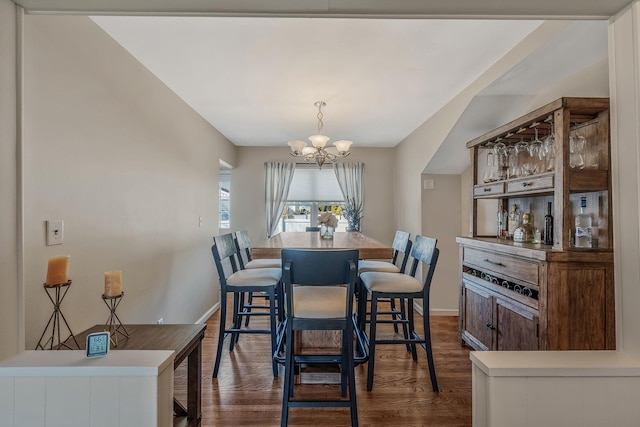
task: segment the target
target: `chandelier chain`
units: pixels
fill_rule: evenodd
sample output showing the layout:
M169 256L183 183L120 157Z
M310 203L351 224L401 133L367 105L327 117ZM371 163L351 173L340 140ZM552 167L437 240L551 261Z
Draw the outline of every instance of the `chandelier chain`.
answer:
M319 102L317 103L318 107L318 111L319 110L317 115L318 123L318 135L322 135L323 125L323 120L322 122L323 116L323 114L321 110L322 106L326 104L323 102Z

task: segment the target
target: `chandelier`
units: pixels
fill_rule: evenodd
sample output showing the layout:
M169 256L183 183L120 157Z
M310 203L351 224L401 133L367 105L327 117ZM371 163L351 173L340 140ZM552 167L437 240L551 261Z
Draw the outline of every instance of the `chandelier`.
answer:
M318 108L318 133L307 138L311 141L312 146L308 146L306 142L301 140L295 140L287 142L291 149L290 155L301 158L308 163L316 162L320 169L327 162L332 163L337 161L337 159L350 155L349 148L353 141L345 140L340 140L333 142L333 147L324 148L330 138L322 134L323 126L323 117L322 108L326 106L325 101L318 101L313 104Z

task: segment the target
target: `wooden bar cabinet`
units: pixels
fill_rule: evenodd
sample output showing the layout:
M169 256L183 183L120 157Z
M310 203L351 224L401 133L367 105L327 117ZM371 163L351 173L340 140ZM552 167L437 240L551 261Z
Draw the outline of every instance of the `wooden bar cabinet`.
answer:
M467 143L472 159L472 182L469 236L456 238L460 248L460 343L478 350L582 350L615 349L615 318L610 154L609 103L608 98L561 98ZM549 203L552 207L553 244L544 245L539 239L532 242L517 242L498 226L497 211L510 212L515 204L519 211L531 214L533 227L542 230ZM583 203L582 212L592 222L591 247L576 247L575 220ZM522 159L515 160L509 156L519 150L530 156L530 163L520 167ZM536 158L527 146L539 149L544 140L551 149Z

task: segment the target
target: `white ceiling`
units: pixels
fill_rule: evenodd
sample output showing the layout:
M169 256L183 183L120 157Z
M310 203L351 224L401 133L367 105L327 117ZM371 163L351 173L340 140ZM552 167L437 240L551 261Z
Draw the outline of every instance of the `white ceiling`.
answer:
M280 146L293 139L305 139L317 130L315 101L322 100L328 104L324 109L324 133L334 140L351 138L356 146L384 147L395 146L468 85L538 25L541 21L428 20L177 17L119 17L99 16L92 19L234 144L242 146Z
M283 146L287 140L304 138L316 131L315 100L326 100L324 133L333 139L354 139L354 146L395 146L537 26L539 22L525 19L546 18L602 19L613 15L629 4L630 0L461 0L435 1L413 0L282 0L269 2L252 0L13 0L31 13L74 13L94 15L94 20L215 127L237 145L264 145ZM525 61L485 91L495 98L488 105L505 109L523 104L522 99L540 87L540 77L551 71L555 80L568 75L584 62L578 51L571 51L571 43L589 47L580 41L583 29L555 41L570 50L562 49L558 68L552 53L539 52L546 60ZM486 109L476 101L435 156L451 159L451 139L479 126L476 119L486 117ZM405 19L418 18L475 18L468 20ZM496 102L502 95L511 97L509 101ZM599 42L594 56L602 55ZM502 18L479 22L478 18ZM527 93L514 94L528 86ZM606 57L606 31L603 51Z

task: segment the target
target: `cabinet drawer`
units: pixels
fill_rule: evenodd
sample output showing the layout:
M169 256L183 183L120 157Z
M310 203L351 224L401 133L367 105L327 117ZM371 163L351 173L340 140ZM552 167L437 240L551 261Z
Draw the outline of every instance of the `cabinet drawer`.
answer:
M507 183L507 193L526 192L536 190L553 189L554 185L554 175L546 175L544 176L534 176L512 181Z
M514 257L500 253L484 251L474 248L464 247L464 262L471 264L483 270L487 270L504 275L533 284L538 285L539 275L539 267L538 263Z
M504 193L504 182L498 182L490 184L482 185L478 185L474 187L474 197L492 196Z

